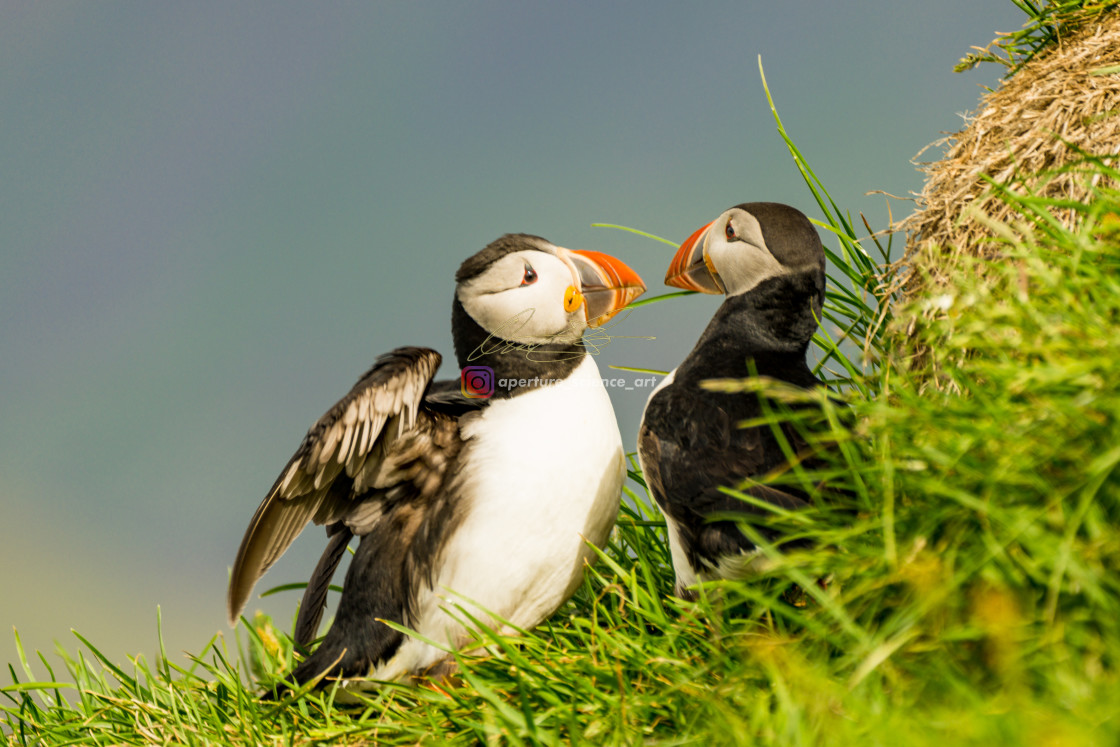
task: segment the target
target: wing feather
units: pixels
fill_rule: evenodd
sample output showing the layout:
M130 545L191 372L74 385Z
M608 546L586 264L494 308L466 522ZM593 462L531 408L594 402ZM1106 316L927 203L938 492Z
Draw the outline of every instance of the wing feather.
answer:
M294 631L294 639L297 644L307 646L314 640L325 606L331 579L340 562L353 533L344 525L334 525L328 529L333 532L323 553L308 583L300 607Z
M400 348L378 358L373 366L349 392L315 423L254 514L240 546L232 571L227 602L231 625L236 622L256 582L283 553L308 522L333 523L353 508L355 491L363 486L361 476L381 472L377 467L394 442L415 428L422 398L442 359L434 349L412 347ZM344 473L356 483L337 478Z

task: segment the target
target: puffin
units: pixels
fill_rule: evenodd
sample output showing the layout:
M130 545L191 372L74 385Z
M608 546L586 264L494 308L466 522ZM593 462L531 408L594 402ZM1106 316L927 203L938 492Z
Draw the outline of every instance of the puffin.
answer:
M290 682L322 686L338 680L344 688L375 689L381 682L439 680L455 671L450 653L470 642L467 615L511 633L536 626L574 594L595 554L591 546L603 546L614 524L626 469L620 432L597 366L584 345L583 331L603 324L646 289L640 277L620 260L601 252L569 250L532 234L506 234L464 261L457 271L451 318L454 350L461 373L458 380L434 381L441 354L427 347L401 347L379 357L351 390L313 424L251 518L232 567L227 598L230 625L235 625L256 583L310 521L326 527L327 545L306 587L292 638L304 647L315 640L331 579L353 537L358 540L332 624L316 649L291 671ZM387 621L416 633L407 636Z
M770 424L741 425L764 414L759 393L713 391L702 386L706 380L768 377L805 390L823 386L806 363L806 351L821 317L825 288L825 256L822 241L808 218L794 207L770 202L751 202L732 207L688 237L671 262L664 282L677 288L727 296L689 354L650 394L639 427L637 449L646 484L665 517L677 597L695 599L698 582L747 577L765 563L758 548L744 535L734 517L761 511L720 490L738 489L763 502L791 511L810 505L809 495L795 487L762 485L754 481L769 473L789 467L787 455ZM802 437L791 425L780 426L788 446L811 466L815 463Z

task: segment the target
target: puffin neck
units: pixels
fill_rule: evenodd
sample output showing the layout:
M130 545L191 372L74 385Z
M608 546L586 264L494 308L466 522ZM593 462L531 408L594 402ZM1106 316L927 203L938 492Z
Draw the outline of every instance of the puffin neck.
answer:
M487 333L466 311L458 298L454 298L452 314L452 329L456 358L461 369L469 367L487 367L493 371L493 399L507 398L564 379L574 371L584 359L586 352L582 338L572 343L555 343L527 344L510 341Z
M745 372L745 359L750 358L755 360L759 373L765 375L772 366L780 370L796 362L803 366L807 348L819 324L823 299L823 281L814 270L769 278L745 293L727 298L717 311L687 359L691 366L710 375L742 376Z

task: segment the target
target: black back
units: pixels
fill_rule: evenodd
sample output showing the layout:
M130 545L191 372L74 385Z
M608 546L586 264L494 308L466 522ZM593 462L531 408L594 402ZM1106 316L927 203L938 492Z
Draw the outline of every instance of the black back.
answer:
M710 520L711 515L750 512L749 505L720 491L721 487L737 488L746 478L761 476L788 462L784 449L769 425L741 428L738 424L764 415L761 394L713 392L700 386L703 381L721 378L743 379L753 375L768 377L806 389L822 385L806 364L805 355L817 322L823 291L823 277L811 270L768 279L743 295L729 297L718 310L690 355L675 372L673 382L653 395L646 408L639 437L639 448L648 486L664 512L674 521L693 569L717 565L721 557L754 549L733 520ZM790 510L807 505L807 496L796 488L753 485L744 490L757 498ZM795 452L806 450L805 441L791 424L781 425L783 437Z

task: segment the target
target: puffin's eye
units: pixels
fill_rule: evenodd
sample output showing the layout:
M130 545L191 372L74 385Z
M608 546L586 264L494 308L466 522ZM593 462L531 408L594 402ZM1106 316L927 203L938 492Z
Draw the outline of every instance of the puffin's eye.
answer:
M734 240L738 237L735 229L730 221L725 225L725 235L728 240Z
M537 274L533 268L528 264L526 262L523 278L520 286L526 286L535 283L538 278Z

